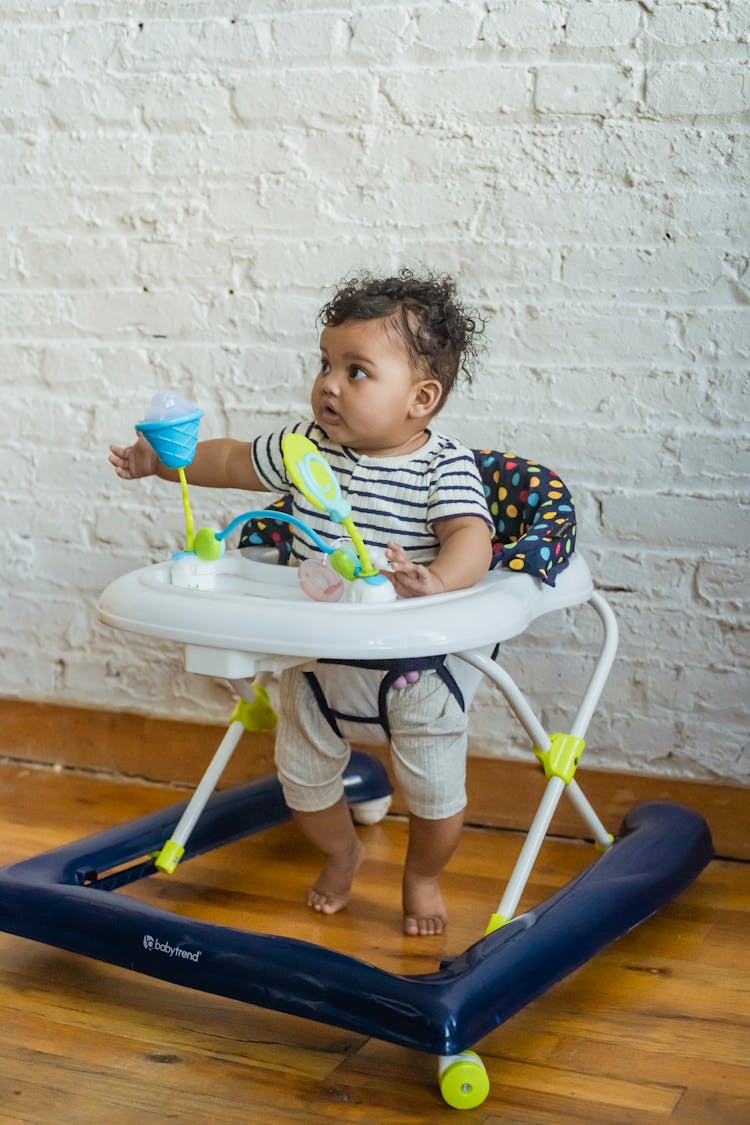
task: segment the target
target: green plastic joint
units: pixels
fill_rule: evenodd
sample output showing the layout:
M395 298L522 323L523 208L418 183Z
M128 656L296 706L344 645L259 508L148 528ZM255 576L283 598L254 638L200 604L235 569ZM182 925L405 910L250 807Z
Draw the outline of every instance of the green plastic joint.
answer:
M167 874L172 874L175 870L180 860L184 854L184 847L170 838L164 845L154 860L154 866L160 871Z
M534 751L543 766L547 779L554 777L559 778L567 785L572 781L584 750L585 743L583 739L569 734L559 733L554 733L549 736L550 740L550 747L543 752L534 746Z
M508 923L510 920L507 916L497 913L493 913L490 917L485 932L484 936L489 935Z
M269 731L275 728L277 721L277 716L272 706L266 689L259 683L253 683L254 698L252 702L248 702L243 699L238 700L231 717L231 721L239 721L247 732Z

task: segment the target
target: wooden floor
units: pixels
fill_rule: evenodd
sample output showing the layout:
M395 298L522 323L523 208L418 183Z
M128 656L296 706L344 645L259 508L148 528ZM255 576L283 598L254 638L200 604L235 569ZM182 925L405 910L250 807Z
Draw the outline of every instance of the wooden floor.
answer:
M477 1044L492 1082L486 1103L462 1115L442 1103L433 1058L337 1029L187 990L0 933L0 1124L5 1125L136 1125L169 1121L189 1125L368 1123L406 1125L419 1122L530 1123L747 1125L750 1113L750 864L716 860L683 896ZM331 946L393 971L430 972L443 956L461 951L481 934L520 846L517 832L468 828L444 883L452 920L446 936L408 940L398 932L399 880L406 824L396 817L362 832L368 855L351 909L331 920L312 915L299 902L316 863L292 826L285 826L191 862L173 876L144 881L128 892L175 911L233 926L288 935ZM0 866L172 803L176 794L158 787L15 766L0 767ZM548 896L593 858L588 847L569 839L547 842L523 907Z

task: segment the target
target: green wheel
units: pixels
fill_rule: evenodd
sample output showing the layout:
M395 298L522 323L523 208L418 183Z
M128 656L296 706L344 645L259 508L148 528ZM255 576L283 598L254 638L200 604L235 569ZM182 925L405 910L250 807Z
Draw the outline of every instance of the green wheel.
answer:
M442 1096L448 1105L456 1109L472 1109L483 1103L489 1092L489 1080L484 1063L474 1051L466 1051L456 1056L442 1059L439 1068L439 1083Z

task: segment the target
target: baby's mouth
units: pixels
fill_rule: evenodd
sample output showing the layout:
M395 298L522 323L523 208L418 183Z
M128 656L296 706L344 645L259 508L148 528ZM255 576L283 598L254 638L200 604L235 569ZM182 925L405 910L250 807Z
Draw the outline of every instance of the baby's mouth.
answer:
M329 423L341 421L340 416L330 405L323 405L321 409L321 418Z

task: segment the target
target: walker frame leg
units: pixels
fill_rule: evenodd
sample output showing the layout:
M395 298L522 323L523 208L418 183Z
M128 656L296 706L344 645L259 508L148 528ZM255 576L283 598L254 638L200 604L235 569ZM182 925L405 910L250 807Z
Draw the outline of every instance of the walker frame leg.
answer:
M233 719L230 724L172 834L154 860L157 869L168 874L173 873L182 857L188 840L209 799L214 791L245 729L242 722Z
M244 680L231 681L239 697L226 732L213 756L171 837L163 846L154 861L156 869L168 874L173 873L185 852L185 846L220 779L244 731L272 730L276 724L276 716L270 703L264 682L265 678L262 673L254 681Z
M491 917L486 932L490 933L510 920L514 915L548 831L561 796L564 790L591 832L598 847L605 850L613 843L614 837L608 832L572 775L574 771L572 767L569 775L549 773L547 785L497 910ZM616 654L618 639L617 623L611 608L601 595L594 592L588 600L599 616L603 631L602 645L571 729L571 738L579 741L582 749L584 736L604 688ZM495 660L483 653L466 650L456 655L482 672L498 687L529 737L536 752L543 759L552 746L551 737L509 673Z

